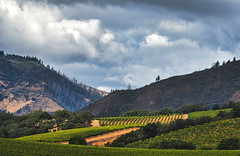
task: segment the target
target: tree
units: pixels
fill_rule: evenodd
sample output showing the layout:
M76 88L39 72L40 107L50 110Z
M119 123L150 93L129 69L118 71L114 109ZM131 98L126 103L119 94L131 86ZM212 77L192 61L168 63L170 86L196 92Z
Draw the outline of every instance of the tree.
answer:
M0 51L0 56L4 56L4 51Z
M221 111L216 115L219 117L223 118L223 119L228 117L229 115L230 114L226 111Z
M209 109L208 107L203 104L199 103L201 104L187 104L183 105L180 107L179 107L176 109L175 110L176 113L188 113L198 111L205 111Z
M233 62L237 61L236 60L235 56L233 59Z
M240 117L240 104L236 104L230 112L231 116L235 118L236 118Z
M215 68L220 66L220 64L218 60L213 66L212 68Z
M57 122L60 123L58 122L63 122L64 120L69 119L72 115L73 114L69 111L65 110L58 110L54 112L53 112L52 116L55 120L56 119Z
M156 81L156 82L160 81L160 76L157 76Z
M129 82L128 86L128 90L131 90L131 84Z
M159 113L161 114L165 114L163 115L168 114L172 114L173 113L173 109L169 107L165 107L161 109Z
M221 109L233 108L237 103L236 103L233 101L229 101L229 102L222 105Z
M219 104L215 104L212 109L212 110L216 110L220 109L220 108Z
M151 138L156 136L158 132L157 130L157 126L153 123L152 124L150 123L148 124L142 128L143 133L144 137L143 139L146 139Z
M145 116L149 115L149 112L146 110L133 110L126 112L121 115L122 116Z

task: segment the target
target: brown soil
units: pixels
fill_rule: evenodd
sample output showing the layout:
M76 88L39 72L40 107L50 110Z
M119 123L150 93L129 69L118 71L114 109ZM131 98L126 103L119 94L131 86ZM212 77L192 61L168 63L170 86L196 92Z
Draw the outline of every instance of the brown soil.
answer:
M103 146L107 143L109 142L110 143L114 141L116 139L122 135L129 133L132 131L135 131L140 128L138 127L134 127L136 128L130 128L117 131L107 133L100 135L87 138L85 138L85 139L87 143L87 145L96 146ZM61 142L57 142L55 143L64 144L69 144L69 141L65 141Z
M182 118L183 120L188 119L188 114L183 114Z
M116 139L122 135L129 133L132 131L135 131L140 128L138 127L134 128L130 128L121 130L108 133L101 135L96 136L88 138L85 138L88 145L97 146L103 146L107 143L109 142L110 143L114 141Z
M91 122L91 126L94 127L100 127L99 120L92 120Z

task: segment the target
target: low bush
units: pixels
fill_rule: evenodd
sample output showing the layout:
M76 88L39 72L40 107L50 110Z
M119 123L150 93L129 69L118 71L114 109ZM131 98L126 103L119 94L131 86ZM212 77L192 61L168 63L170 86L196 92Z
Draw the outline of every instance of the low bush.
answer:
M192 142L188 142L180 140L170 139L172 140L164 140L160 142L156 141L155 143L155 141L151 142L151 145L150 143L149 148L154 149L196 149L196 147Z
M210 145L209 144L205 145L202 145L197 148L199 150L214 150L215 149L214 145Z
M225 139L221 140L221 141L218 146L218 149L221 150L236 150L240 149L240 138L227 138L229 139Z
M69 144L83 145L87 145L86 141L82 136L78 135L75 135L71 137L69 141Z

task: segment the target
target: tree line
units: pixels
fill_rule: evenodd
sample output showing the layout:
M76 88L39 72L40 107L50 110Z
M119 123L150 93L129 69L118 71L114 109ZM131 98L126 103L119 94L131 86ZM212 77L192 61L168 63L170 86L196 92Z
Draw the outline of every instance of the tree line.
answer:
M55 112L51 113L45 112L40 110L36 110L36 111L30 113L30 114L19 116L14 116L13 114L2 112L0 114L0 137L11 138L15 138L30 135L48 132L54 130L61 130L77 128L86 127L90 126L91 120L95 117L91 114L87 112L76 113L65 110L59 110Z
M122 114L121 116L147 116L160 115L164 115L176 113L182 113L187 114L191 112L202 111L206 111L211 109L213 110L222 109L233 108L236 104L240 104L238 102L230 101L227 103L225 103L221 105L219 104L215 104L211 107L205 105L201 103L195 104L186 104L179 107L175 109L174 109L170 107L164 107L158 111L139 110L136 109L128 111Z

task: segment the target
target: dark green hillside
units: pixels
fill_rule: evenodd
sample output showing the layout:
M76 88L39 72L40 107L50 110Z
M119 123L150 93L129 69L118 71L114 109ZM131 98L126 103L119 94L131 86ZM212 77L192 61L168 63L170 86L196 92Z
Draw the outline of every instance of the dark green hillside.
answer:
M159 110L164 107L171 107L174 109L185 104L194 103L202 103L211 107L215 104L221 104L226 103L231 100L236 102L240 100L240 61L233 61L219 67L212 68L186 75L172 77L149 85L139 89L133 90L127 90L115 91L102 99L93 103L86 107L80 111L88 111L98 116L116 116L120 115L125 112L135 109L143 109L152 111Z
M5 55L1 51L0 60L0 110L4 110L12 113L19 114L26 114L35 110L40 109L51 112L61 109L66 109L71 111L75 111L80 109L86 106L90 103L97 100L102 98L106 93L87 86L81 84L77 84L76 81L71 80L63 74L59 72L56 72L52 67L51 69L49 65L45 66L42 61L34 57L24 57L16 55Z
M0 151L1 155L8 156L14 156L18 155L19 156L32 155L36 156L41 155L57 156L66 155L70 155L93 156L129 156L133 156L131 155L140 156L151 156L156 155L160 156L163 155L163 156L167 155L171 156L182 155L186 156L199 155L223 156L228 155L234 156L238 156L238 155L240 151L232 151L214 150L210 151L206 150L207 151L200 150L202 151L196 150L158 150L140 149L118 148L95 147L88 146L74 145L67 145L48 143L41 143L7 139L0 138Z
M236 118L234 119L222 120L215 122L207 123L203 125L200 125L194 126L165 134L143 141L136 142L131 144L128 144L127 147L140 148L158 148L160 143L161 142L165 139L166 140L176 139L180 140L189 141L196 145L198 150L199 149L216 149L218 144L219 144L222 139L230 138L234 137L235 138L240 138L240 118Z

